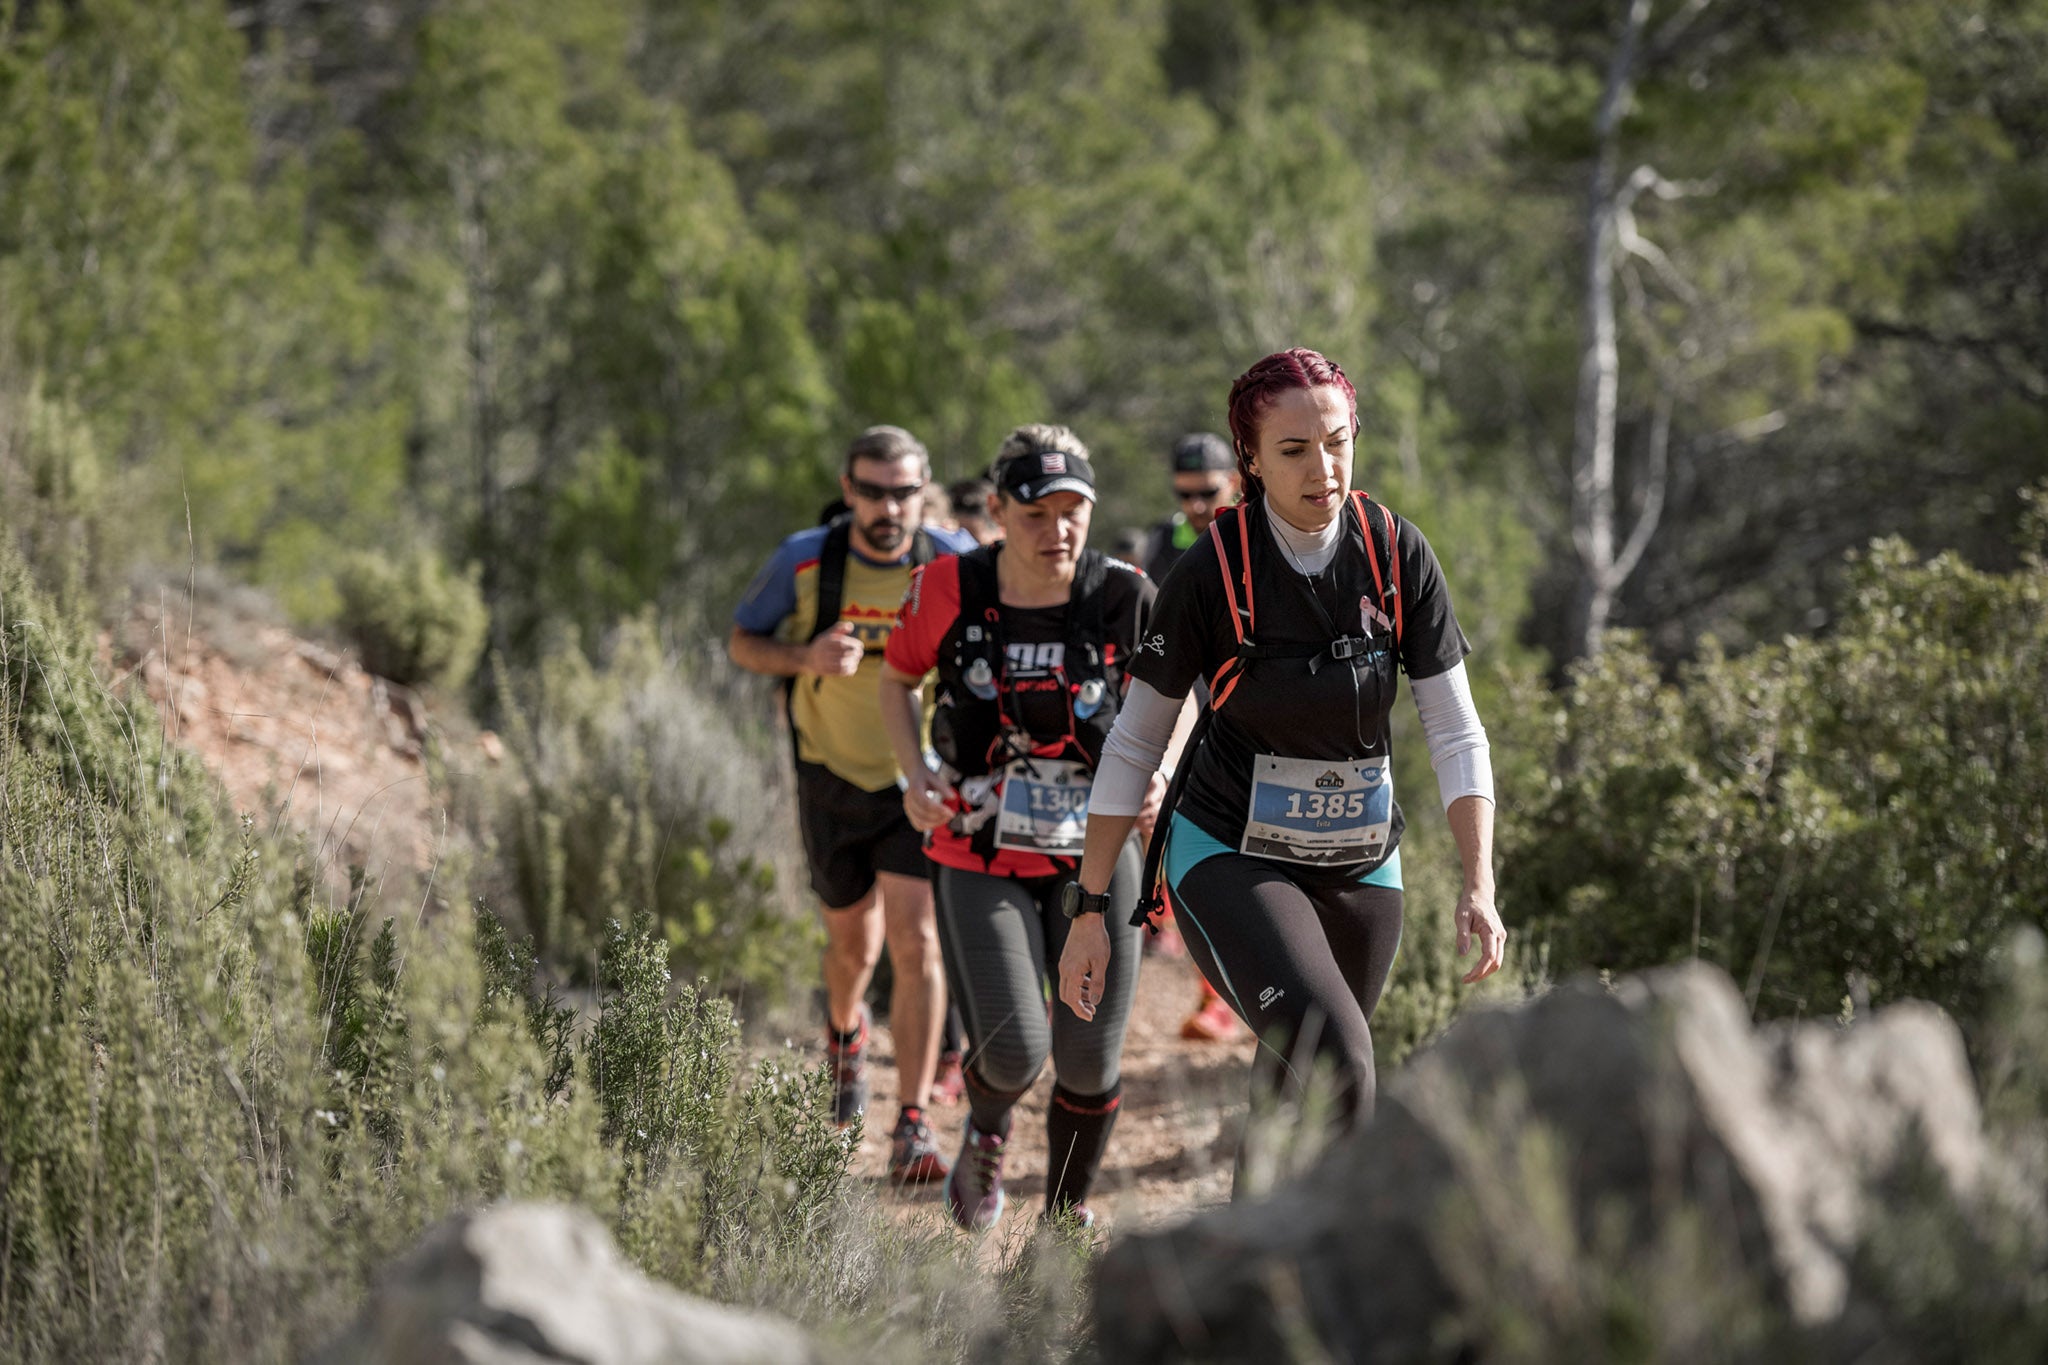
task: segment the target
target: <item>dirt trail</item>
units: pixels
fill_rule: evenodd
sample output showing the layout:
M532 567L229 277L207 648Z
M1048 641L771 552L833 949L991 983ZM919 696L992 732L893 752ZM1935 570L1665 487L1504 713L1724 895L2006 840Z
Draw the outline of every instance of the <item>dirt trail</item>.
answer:
M196 626L166 611L138 606L103 642L117 672L139 678L162 714L167 735L196 753L224 782L237 808L267 823L281 821L301 829L338 895L346 895L347 866L354 862L396 885L428 876L457 833L442 815L422 758L429 720L418 696L365 673L353 660L268 622L206 611ZM1188 1043L1178 1029L1196 1000L1196 973L1184 959L1146 958L1123 1054L1124 1103L1103 1171L1090 1201L1106 1231L1128 1231L1228 1199L1236 1133L1245 1109L1251 1043ZM909 1220L945 1218L939 1185L899 1191L886 1178L888 1134L898 1111L893 1044L886 1025L878 1025L872 1045L869 1123L855 1167L893 1215ZM1045 1194L1045 1116L1052 1084L1049 1069L1019 1107L1006 1181L1011 1200L1001 1232L1035 1219ZM435 716L435 729L456 720L462 764L494 763L500 752L494 737L475 733L457 716ZM949 1161L958 1151L965 1104L935 1107L930 1116ZM822 1038L814 1038L803 1051L822 1063Z
M1244 1118L1252 1046L1247 1035L1228 1043L1190 1043L1179 1038L1179 1027L1196 1001L1198 975L1184 959L1146 958L1123 1054L1124 1095L1121 1116L1090 1203L1104 1232L1123 1233L1182 1216L1192 1209L1228 1201L1237 1130ZM896 1216L945 1222L941 1186L897 1190L886 1179L888 1134L898 1111L893 1046L886 1025L876 1025L869 1071L872 1087L867 1127L855 1168ZM1042 1210L1046 1178L1045 1120L1052 1080L1049 1068L1017 1109L1012 1150L1004 1171L1010 1201L994 1240ZM957 1155L966 1105L935 1106L929 1114L949 1162ZM811 1049L822 1062L823 1045Z

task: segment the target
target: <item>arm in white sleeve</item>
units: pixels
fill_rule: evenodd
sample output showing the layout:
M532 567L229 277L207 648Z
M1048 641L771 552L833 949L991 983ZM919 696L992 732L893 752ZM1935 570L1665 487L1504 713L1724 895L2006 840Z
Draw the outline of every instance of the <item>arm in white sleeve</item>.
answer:
M1437 774L1442 804L1447 809L1460 796L1477 795L1494 802L1489 741L1472 700L1466 669L1462 661L1444 674L1411 682L1415 704L1421 721L1433 769Z
M1138 815L1152 774L1160 768L1185 699L1167 698L1144 682L1133 679L1104 748L1091 788L1089 810L1107 815Z

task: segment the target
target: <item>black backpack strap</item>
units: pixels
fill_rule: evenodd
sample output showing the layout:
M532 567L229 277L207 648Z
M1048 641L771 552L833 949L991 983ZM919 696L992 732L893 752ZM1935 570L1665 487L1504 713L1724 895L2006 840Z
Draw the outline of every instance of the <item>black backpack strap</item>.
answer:
M827 522L827 531L820 553L818 569L816 613L809 638L814 639L830 630L838 621L843 603L847 561L851 548L851 514L843 514Z
M985 637L994 640L996 647L990 657L995 660L1001 655L999 583L993 555L985 548L958 556L959 602L957 624L962 628L971 625L984 627Z
M982 547L958 557L958 616L941 652L941 664L951 663L957 676L947 681L959 682L977 657L987 662L992 672L999 677L1003 667L1006 644L994 547Z
M1106 636L1106 587L1109 571L1106 557L1091 549L1084 549L1077 565L1067 618L1067 640L1065 654L1069 676L1080 679L1105 676L1104 643ZM1086 674L1077 673L1076 661L1085 661Z
M831 630L838 622L843 603L847 561L851 548L852 514L843 511L826 522L826 533L819 555L815 615L807 640L813 640ZM793 750L800 747L795 721L794 698L799 678L793 675L784 682L784 699ZM813 679L814 687L823 680Z
M935 540L924 527L920 526L913 534L909 562L912 567L920 567L930 563L940 552Z
M1164 882L1163 860L1173 817L1195 758L1207 736L1215 711L1204 706L1182 750L1180 763L1164 794L1151 837L1147 844L1137 903L1129 922L1133 927L1157 929L1150 923L1164 908L1170 893Z

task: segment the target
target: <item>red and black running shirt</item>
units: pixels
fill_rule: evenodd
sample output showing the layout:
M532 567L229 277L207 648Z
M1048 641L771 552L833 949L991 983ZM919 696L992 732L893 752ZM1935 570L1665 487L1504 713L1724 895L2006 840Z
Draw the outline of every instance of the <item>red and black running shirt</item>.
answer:
M1004 703L1012 719L1050 756L1060 754L1071 725L1064 659L1068 605L1035 608L1003 607L1003 636L1008 662ZM905 676L923 678L941 664L941 652L961 612L960 560L947 555L916 571L883 656L889 666ZM1110 686L1120 693L1156 597L1156 586L1132 565L1107 557L1102 618L1105 624L1104 663ZM999 850L987 861L970 846L969 838L943 827L928 835L927 854L935 863L1016 878L1048 876L1073 869L1074 860L1015 850Z

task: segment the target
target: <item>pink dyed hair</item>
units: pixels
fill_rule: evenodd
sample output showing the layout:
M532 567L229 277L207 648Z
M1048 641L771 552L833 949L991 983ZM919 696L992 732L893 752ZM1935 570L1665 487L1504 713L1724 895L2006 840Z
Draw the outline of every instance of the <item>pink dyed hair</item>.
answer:
M1256 448L1259 426L1265 413L1286 389L1333 386L1346 395L1354 436L1358 429L1356 390L1339 365L1317 352L1300 346L1270 354L1254 364L1232 385L1228 406L1228 421L1241 477L1247 490L1262 491L1262 483L1249 469Z

